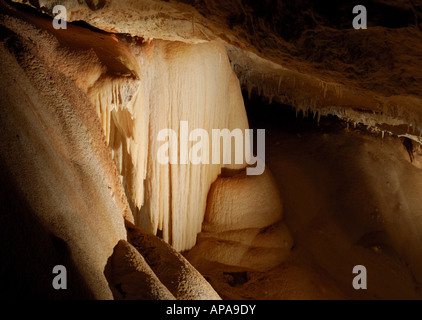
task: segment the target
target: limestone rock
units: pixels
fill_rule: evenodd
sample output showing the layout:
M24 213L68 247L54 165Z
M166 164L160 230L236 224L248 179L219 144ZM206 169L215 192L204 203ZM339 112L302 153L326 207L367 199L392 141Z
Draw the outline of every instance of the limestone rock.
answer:
M265 271L276 267L288 259L290 252L291 246L286 246L282 248L270 247L254 247L243 244L241 242L227 241L223 241L217 238L207 238L199 241L197 245L188 253L187 257L193 265L200 265L205 263L214 262L229 266L233 266L249 270Z
M203 277L183 256L170 246L160 239L139 229L129 222L125 222L128 232L128 240L143 256L151 268L160 280L178 300L197 300L201 299L212 300L220 300L219 296L210 285Z
M221 232L231 230L254 228L261 228L269 226L282 218L282 202L279 195L277 187L268 169L261 175L257 176L247 176L245 171L231 177L220 177L215 181L211 187L208 199L208 204L203 225L203 231L210 232Z
M131 213L119 178L95 111L84 93L68 78L51 64L48 50L41 53L42 45L48 43L51 37L12 12L5 16L5 7L1 4L3 19L1 19L0 66L2 72L0 92L2 138L0 142L1 184L3 188L1 206L2 219L1 228L1 277L9 282L5 287L4 292L8 291L10 295L27 295L22 286L30 292L35 291L47 298L86 298L111 299L112 295L104 274L105 265L119 239L126 239L124 216L130 219ZM76 283L67 290L56 291L51 287L52 270L55 265L64 265ZM56 52L56 56L63 57L63 52Z
M148 265L140 253L131 245L126 241L120 240L114 249L113 254L110 259L110 278L109 283L115 299L120 300L171 300L176 299L160 281Z
M293 242L288 228L284 222L281 220L267 227L261 228L255 228L231 230L222 232L201 232L198 236L198 243L209 238L214 238L223 241L239 242L244 245L251 247L290 249Z
M67 0L60 3L67 8L67 21L81 20L106 31L126 33L147 39L157 39L190 43L202 43L216 40L225 44L233 67L243 88L262 94L269 99L293 106L304 112L322 115L334 114L344 119L382 127L396 134L408 133L417 141L422 127L422 115L419 109L421 102L422 65L420 55L422 39L421 26L422 6L410 1L366 1L371 10L370 28L361 32L352 28L352 11L354 4L349 1L330 6L330 10L316 1L304 0L293 2L286 1L246 2L221 0L191 1L130 1L108 0L98 2ZM53 16L52 7L57 4L54 0L29 1L32 6ZM28 0L15 0L27 4ZM412 124L412 131L406 124Z
M227 266L231 266L243 269L265 271L276 267L289 259L290 254L293 244L293 240L289 230L282 220L282 203L277 186L268 168L259 176L247 176L244 171L229 177L219 177L212 186L208 198L208 204L203 225L203 230L198 237L197 245L186 254L187 259L195 266L201 267L210 263L216 263Z
M246 298L273 290L268 297L361 297L350 287L351 267L362 262L375 271L368 297L420 297L421 271L419 198L421 157L414 158L411 144L381 143L379 139L335 138L326 133L304 145L309 154L301 154L300 142L294 139L293 154L272 154L278 181L286 195L283 199L290 228L284 225L281 199L268 171L259 177L244 176L245 160L237 164L182 164L179 149L169 150L169 157L176 155L180 163L158 164L158 134L163 128L182 132L182 121L189 121L189 129L248 129L248 124L241 89L296 108L296 114L312 115L316 120L325 115L335 115L344 120L374 126L379 130L422 143L422 55L422 6L417 1L369 0L371 26L365 30L351 29L351 0L327 9L317 1L252 1L218 0L191 1L127 0L62 0L67 10L68 30L54 30L51 19L57 0L0 0L0 93L2 138L0 142L0 276L4 281L2 293L15 297L91 298L106 299L116 298L199 299L219 299L219 295L178 251L190 250L185 256L205 274L215 267L214 279L224 280L216 285L231 297ZM51 285L51 268L59 263L66 266L73 284L65 292L54 292ZM291 261L293 242L289 228L295 235L295 261ZM178 147L184 143L180 135L176 139ZM274 291L288 287L281 296ZM130 222L144 228L146 232L136 229ZM233 148L222 150L233 156Z
M54 70L78 87L80 93L92 103L90 107L97 115L125 189L119 189L119 197L127 197L132 206L133 218L130 212L126 219L134 220L137 225L154 234L162 232L164 240L180 251L191 248L196 243L196 236L201 230L208 191L222 169L239 170L246 166L246 158L235 165L234 146L221 147L219 163L212 164L213 153L210 149L208 164L192 164L189 158L190 148L195 144L191 141L186 141L188 147L186 164L178 157L177 163L159 164L157 152L164 143L156 138L162 129L180 132L182 121L187 122L188 134L197 127L208 131L211 145L211 133L212 129L244 130L249 128L239 82L231 66L224 46L219 41L196 44L157 40L146 42L141 39L103 33L68 24L67 33L53 28L50 20L27 12L14 11L15 17L4 20L5 24L25 39L30 36L37 41L37 56L55 66ZM232 164L223 164L223 152L228 152L232 159ZM180 135L175 143L177 152L185 142Z

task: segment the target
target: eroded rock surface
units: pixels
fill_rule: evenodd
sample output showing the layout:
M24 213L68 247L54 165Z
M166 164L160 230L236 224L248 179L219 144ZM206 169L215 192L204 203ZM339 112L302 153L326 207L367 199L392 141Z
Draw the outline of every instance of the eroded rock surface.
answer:
M422 6L414 1L368 1L369 30L352 30L352 1L331 8L309 0L297 1L294 5L286 1L118 1L62 0L67 12L68 30L55 30L52 26L52 10L57 1L24 1L0 2L1 129L0 164L2 227L1 233L1 277L7 279L6 290L10 296L20 296L17 283L32 288L25 293L28 297L40 294L48 298L144 299L339 298L419 298L421 275L418 181L421 159L413 154L413 143L406 140L409 163L397 136L421 143L422 117ZM370 125L390 139L381 143L375 137L319 135L302 144L298 141L274 144L272 150L295 150L287 154L272 154L271 166L278 185L267 172L259 177L245 177L246 159L235 165L181 163L180 150L168 151L180 162L161 165L157 160L160 144L156 137L163 128L182 132L182 121L189 121L189 129L249 129L241 88L276 102L288 104L300 113L313 115L317 122L323 115L335 115L354 124ZM350 268L363 260L378 272L374 280L375 286L362 295L350 289ZM58 264L65 264L75 284L61 295L51 289L51 269ZM312 162L302 161L303 149L313 152ZM327 161L317 147L332 157ZM346 159L342 164L335 161L337 155ZM32 279L27 264L38 277ZM178 252L190 249L185 258ZM233 147L224 151L234 156ZM339 212L351 214L339 219ZM184 142L177 137L178 147Z

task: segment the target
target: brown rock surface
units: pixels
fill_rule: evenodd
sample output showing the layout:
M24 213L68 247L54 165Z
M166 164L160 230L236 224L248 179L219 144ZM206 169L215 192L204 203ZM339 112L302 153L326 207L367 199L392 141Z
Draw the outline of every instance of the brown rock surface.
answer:
M116 300L171 300L175 299L168 289L163 285L151 269L140 253L131 245L126 241L120 240L114 249L113 255L111 256L109 264L109 281L110 287Z
M125 222L128 232L128 240L143 256L160 280L178 300L197 300L201 299L214 300L220 300L219 296L210 285L196 269L179 253L170 246L160 239L150 234L144 232L129 222Z
M56 69L46 57L35 40L41 40L48 36L12 15L7 17L2 6L2 31L0 67L2 71L0 90L2 138L0 144L2 186L3 190L1 234L4 257L1 277L8 280L7 288L10 296L27 295L19 289L24 283L29 295L36 290L45 298L88 298L108 299L113 298L103 273L108 258L119 239L126 239L123 217L130 213L122 187L96 115L89 101L75 84ZM50 284L53 278L52 269L57 264L65 264L69 269L69 277L78 279L78 284L69 284L69 289L56 293ZM14 253L21 251L22 246L27 248L21 256ZM80 286L82 282L87 289L81 291ZM31 272L32 264L36 270ZM30 220L35 224L31 228Z
M186 253L186 257L193 265L201 270L206 269L208 265L215 263L252 270L265 271L276 267L289 259L293 241L289 230L282 220L282 203L277 185L267 167L265 172L258 176L247 176L245 171L229 177L219 177L211 187L208 197L208 204L203 225L202 231L198 236L197 244L193 249Z
M266 169L262 175L254 176L247 176L245 171L230 177L220 177L212 184L208 197L208 203L204 219L203 227L203 231L210 232L222 232L232 230L255 228L261 228L269 226L282 218L282 202L279 195L277 187L268 169Z
M67 1L62 2L68 9L68 21L83 20L103 30L127 33L142 37L196 43L218 40L225 44L233 67L243 87L261 93L269 99L292 105L300 110L322 114L335 114L342 118L372 126L376 125L397 134L409 133L417 141L422 128L421 111L422 63L420 54L422 39L421 24L422 6L412 1L367 1L366 5L369 12L368 30L354 30L352 26L354 1L348 1L338 4L307 0L291 3L287 1L244 2L220 0L192 1L126 1L108 0L95 7L90 1L83 2ZM44 1L40 9L50 14L55 1ZM33 6L40 7L36 0Z
M421 157L405 139L406 150L398 137L422 143L422 6L417 1L367 0L369 29L355 30L351 28L353 1L346 1L336 6L310 0L288 1L157 1L147 0L61 1L67 8L68 30L54 30L51 24L52 8L57 0L0 2L0 94L2 139L0 143L0 277L5 280L4 293L12 297L75 298L240 299L401 298L420 299L421 276L420 179ZM289 104L299 113L317 118L331 114L356 125L370 125L385 138L348 129L338 132L285 135L276 132L272 135L269 164L274 176L245 177L240 172L247 164L229 165L157 164L157 134L163 127L181 131L181 121L188 121L193 128L249 128L240 87L252 95L258 94L273 102ZM351 286L351 268L362 263L373 271L368 291L354 291ZM51 286L53 265L65 264L72 282L67 291L54 291ZM276 114L272 119L280 128L283 118ZM190 263L177 251L193 249L184 254Z

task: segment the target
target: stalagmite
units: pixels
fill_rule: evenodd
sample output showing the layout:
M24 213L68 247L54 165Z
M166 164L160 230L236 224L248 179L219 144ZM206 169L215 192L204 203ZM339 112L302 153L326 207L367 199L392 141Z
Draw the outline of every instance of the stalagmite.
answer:
M268 169L266 169L263 175L257 176L246 176L244 172L230 178L221 177L212 185L209 196L207 208L204 221L203 230L207 232L221 232L231 230L266 227L274 223L282 218L282 205L278 190Z
M126 220L126 225L128 232L128 240L145 258L148 262L150 267L159 279L178 300L196 300L203 299L220 300L219 296L210 285L192 265L180 254L162 240L154 236L143 231Z
M174 296L169 291L160 281L150 268L145 260L139 252L134 247L124 240L120 240L117 244L111 257L110 265L108 267L110 286L116 300L175 300Z
M264 271L275 267L288 260L293 243L290 232L282 220L282 205L278 189L268 168L267 168L262 176L246 176L244 172L231 177L221 177L212 185L209 196L207 209L203 226L203 232L199 235L198 243L188 254L188 259L196 266L203 266L210 262L254 270Z

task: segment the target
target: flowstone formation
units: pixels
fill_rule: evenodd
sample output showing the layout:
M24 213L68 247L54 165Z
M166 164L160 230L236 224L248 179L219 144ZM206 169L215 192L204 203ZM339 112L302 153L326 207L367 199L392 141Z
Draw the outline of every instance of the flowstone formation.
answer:
M240 1L64 0L59 3L67 27L55 28L57 1L0 1L1 55L0 118L3 136L0 146L1 214L0 277L6 279L5 290L12 297L123 299L340 299L403 298L420 299L422 228L418 195L421 187L422 81L422 6L415 1L367 1L368 29L356 30L352 27L354 2L348 1L334 6L312 1ZM373 285L366 290L353 290L353 266L363 264L371 269ZM72 282L65 291L51 287L52 270L55 265L64 265ZM265 168L255 176L248 173L253 166ZM278 113L290 107L293 113ZM260 137L258 128L267 130Z

